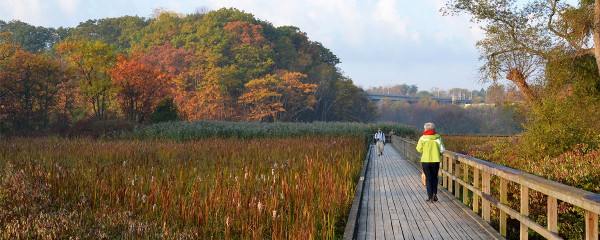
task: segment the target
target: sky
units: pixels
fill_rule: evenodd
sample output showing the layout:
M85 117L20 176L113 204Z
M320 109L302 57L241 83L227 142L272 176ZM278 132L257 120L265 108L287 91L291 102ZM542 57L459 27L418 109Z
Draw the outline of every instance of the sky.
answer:
M402 84L415 85L421 90L464 88L475 90L486 88L488 84L480 84L478 70L481 64L478 60L479 55L475 46L476 41L483 38L483 32L465 16L442 16L440 10L445 4L447 0L169 0L149 0L143 1L117 0L0 0L0 19L6 21L19 20L35 26L52 27L74 27L87 20L127 16L150 17L154 9L161 8L171 11L187 14L202 8L213 10L232 7L252 14L257 18L271 23L275 26L293 25L299 27L311 40L320 42L334 53L342 61L338 66L346 76L352 79L356 85L366 88Z

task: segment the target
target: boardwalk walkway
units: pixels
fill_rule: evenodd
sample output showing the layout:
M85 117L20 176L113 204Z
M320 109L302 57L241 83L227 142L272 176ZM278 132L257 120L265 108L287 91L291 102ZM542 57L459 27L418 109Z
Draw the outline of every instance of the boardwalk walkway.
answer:
M365 176L362 200L358 213L355 239L484 239L496 239L501 238L493 229L465 207L455 203L456 199L450 197L446 191L440 187L438 191L439 201L434 203L425 203L426 195L425 187L421 183L419 169L412 163L402 157L390 144L386 144L383 156L377 156L374 146L372 146L371 157Z

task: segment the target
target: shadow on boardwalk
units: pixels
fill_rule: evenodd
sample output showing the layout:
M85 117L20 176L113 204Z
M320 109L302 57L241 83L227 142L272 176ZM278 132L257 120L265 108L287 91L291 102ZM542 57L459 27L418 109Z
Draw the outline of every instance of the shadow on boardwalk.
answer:
M455 199L442 188L438 189L439 202L431 203L424 202L427 197L425 187L421 184L420 171L415 165L404 158L390 144L386 144L383 156L377 156L374 146L371 146L371 160L368 164L362 191L362 200L358 213L358 225L354 237L356 239L487 239L502 239L502 237L481 219L463 206L455 203Z

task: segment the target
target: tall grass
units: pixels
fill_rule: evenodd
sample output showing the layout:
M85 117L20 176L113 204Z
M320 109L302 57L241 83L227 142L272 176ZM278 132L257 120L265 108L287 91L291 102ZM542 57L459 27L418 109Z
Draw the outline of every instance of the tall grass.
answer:
M358 136L362 137L374 134L380 127L386 134L393 129L397 135L410 136L416 134L416 129L397 123L373 123L369 124L355 123L336 123L326 122L304 123L263 123L241 122L205 121L198 121L196 122L172 122L162 123L136 128L131 135L125 135L124 138L145 139L162 139L185 140L192 140L203 139L213 137L226 138L230 137L247 139L252 138L277 137L318 136Z
M0 140L0 239L55 238L112 239L116 238L173 239L249 238L258 239L326 239L341 238L366 150L363 137L304 136L287 138L236 139L208 138L192 141L154 140L128 140L108 141L84 139L63 139L57 138ZM152 131L167 125L159 125L137 133ZM199 129L202 124L181 125ZM186 140L198 135L187 135Z

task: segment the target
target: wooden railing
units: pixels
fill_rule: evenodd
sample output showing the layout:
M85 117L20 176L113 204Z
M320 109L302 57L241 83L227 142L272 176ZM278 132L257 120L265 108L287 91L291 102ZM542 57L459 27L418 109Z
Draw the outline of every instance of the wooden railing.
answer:
M483 219L490 224L491 218L491 204L499 209L499 231L501 235L506 237L508 215L520 222L520 239L528 239L528 231L531 229L547 239L561 239L558 235L558 200L569 203L583 209L585 213L585 239L599 240L598 217L600 210L600 195L543 178L518 170L449 151L444 151L443 160L440 167L441 185L460 199L462 190L462 198L465 205L471 200L473 212L480 213ZM530 190L536 191L547 196L547 227L542 226L529 218L529 202ZM418 164L420 160L420 155L416 150L417 142L399 137L393 135L392 142L398 151L410 160ZM520 210L514 210L508 204L508 181L520 185ZM500 179L499 188L499 200L491 196L491 176L496 176ZM481 199L481 208L479 204Z

